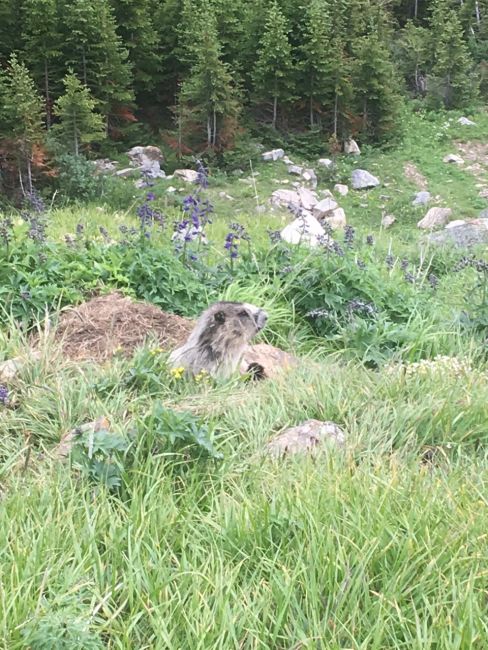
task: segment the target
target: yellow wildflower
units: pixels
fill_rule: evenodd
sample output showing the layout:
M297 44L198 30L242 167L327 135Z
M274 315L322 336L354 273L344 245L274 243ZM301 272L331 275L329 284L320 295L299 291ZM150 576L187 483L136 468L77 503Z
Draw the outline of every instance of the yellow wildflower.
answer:
M181 379L185 371L185 367L178 367L170 370L170 373L173 378L177 380Z

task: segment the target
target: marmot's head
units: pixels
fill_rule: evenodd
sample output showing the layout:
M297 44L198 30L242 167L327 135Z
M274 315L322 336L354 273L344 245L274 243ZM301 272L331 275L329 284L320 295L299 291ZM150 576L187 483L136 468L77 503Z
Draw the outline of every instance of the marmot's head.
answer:
M185 344L173 352L170 357L170 362L174 366L182 366L193 375L205 370L214 376L228 377L235 370L246 347L253 337L265 326L268 317L265 311L251 304L238 302L220 301L209 307L200 317L194 329Z

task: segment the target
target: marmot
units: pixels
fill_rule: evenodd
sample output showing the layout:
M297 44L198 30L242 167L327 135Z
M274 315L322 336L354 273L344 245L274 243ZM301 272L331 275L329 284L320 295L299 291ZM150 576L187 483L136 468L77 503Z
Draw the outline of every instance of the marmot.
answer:
M251 304L238 302L221 301L212 305L204 311L198 320L195 327L184 344L172 352L169 358L169 362L173 368L182 366L190 375L196 375L202 371L208 372L212 377L224 379L229 378L238 367L242 356L251 339L265 326L268 316L264 310Z

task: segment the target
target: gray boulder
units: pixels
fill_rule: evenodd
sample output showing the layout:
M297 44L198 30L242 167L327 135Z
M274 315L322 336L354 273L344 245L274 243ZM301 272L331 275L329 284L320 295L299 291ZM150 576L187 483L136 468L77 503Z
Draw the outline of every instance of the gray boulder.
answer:
M309 213L302 213L302 215L286 226L281 232L281 239L292 244L298 244L303 242L314 248L329 238L325 233L325 231L317 219Z
M263 161L275 161L283 158L285 154L284 150L280 148L263 153L262 156Z
M475 122L471 121L470 119L463 116L458 119L458 123L465 126L475 126Z
M327 158L322 158L318 160L318 165L325 168L329 169L329 168L333 167L334 164L332 160Z
M300 207L301 203L300 197L297 191L285 189L281 189L273 191L271 198L271 202L274 206L287 208L290 204L291 206Z
M182 180L189 183L196 183L198 179L198 172L194 170L188 169L178 169L174 171L174 177Z
M353 189L358 190L372 188L380 185L380 182L377 178L367 171L362 169L355 169L352 173L352 185Z
M151 178L165 178L165 173L161 170L160 165L164 160L163 154L159 148L154 146L136 146L127 152L132 167L136 168Z
M417 227L423 229L432 229L441 226L445 226L448 222L452 212L451 208L446 208L432 207L426 214L422 220L417 223Z
M322 421L312 419L304 422L297 426L291 427L274 437L266 446L266 452L275 458L281 458L288 455L305 454L309 454L314 455L321 451L328 449L340 450L345 446L346 438L344 431L336 424L332 422Z
M416 194L416 195L412 203L412 205L416 206L419 205L425 205L430 201L431 197L431 196L430 192L426 191L421 191Z
M345 154L356 155L360 155L360 149L358 145L355 140L351 138L344 143L344 152Z
M447 155L443 158L443 162L446 163L456 164L460 165L464 164L464 160L459 156L456 154L452 154L452 153Z
M331 198L325 198L319 202L315 205L313 210L313 214L316 218L320 219L326 216L330 213L335 210L339 207L336 201Z
M442 231L430 234L428 239L431 244L438 245L452 245L458 248L469 248L476 245L483 244L488 244L488 220L481 219L471 221L453 228L446 228Z

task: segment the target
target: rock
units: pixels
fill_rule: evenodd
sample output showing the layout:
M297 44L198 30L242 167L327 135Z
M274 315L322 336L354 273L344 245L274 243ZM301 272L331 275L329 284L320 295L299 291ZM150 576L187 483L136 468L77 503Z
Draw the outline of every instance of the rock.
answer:
M460 164L458 165L464 164L464 160L459 156L455 154L448 154L443 158L443 162L445 163L449 163Z
M271 200L271 204L281 207L286 207L290 206L300 207L301 203L299 193L293 190L281 189L276 190L272 193Z
M484 209L481 213L480 211L479 218L482 219L488 219L488 209Z
M108 419L103 416L96 420L77 427L63 436L60 442L56 448L56 455L60 458L68 457L72 449L75 438L83 433L91 431L95 433L104 430L109 430L110 426Z
M473 220L457 227L447 228L439 232L430 234L429 239L430 244L439 245L452 245L459 248L467 248L481 244L488 244L488 220L482 219L477 220Z
M417 227L423 229L431 229L440 226L444 226L448 222L452 212L451 208L446 208L432 207L426 214L422 220L417 223Z
M116 176L119 177L125 178L126 177L135 176L139 176L140 174L140 170L133 167L129 167L131 168L125 168L116 172Z
M293 165L294 164L292 160L287 156L284 156L282 159L282 161L286 164L288 164Z
M327 223L332 229L340 229L345 227L347 223L346 218L345 211L339 207L329 213L322 219L323 223Z
M146 180L143 178L137 179L139 180L134 181L134 185L137 189L141 189L147 186Z
M325 190L321 190L320 193L321 194L323 198L334 198L332 193L330 190L326 189Z
M244 354L241 362L240 371L243 374L250 372L253 374L255 379L274 379L279 375L297 365L298 365L298 359L292 355L280 349L268 344L249 345Z
M447 224L445 227L446 229L458 227L458 226L466 224L466 221L464 220L454 220L451 222L447 223Z
M461 117L457 120L459 124L466 126L474 126L475 124L476 123L470 120L470 119L463 116L464 117Z
M234 200L232 196L223 191L219 192L219 197L227 200L232 201Z
M317 186L317 178L316 174L314 170L310 168L303 170L302 177L306 182L310 183L314 190Z
M396 222L396 218L392 215L384 215L381 220L381 224L385 229L390 227Z
M346 437L344 432L339 426L332 422L325 422L312 419L304 422L297 426L291 427L274 437L266 446L266 452L276 458L281 458L287 455L293 455L301 453L309 453L313 455L328 448L341 449L345 446Z
M316 205L318 201L316 195L310 190L301 186L297 191L302 207L306 210L312 210L315 205Z
M28 362L32 360L37 361L41 358L40 352L31 351L28 358L19 356L0 363L0 382L8 382L14 379L16 376Z
M330 159L326 158L322 158L318 160L318 165L325 168L329 169L333 167L334 165L333 161Z
M314 206L313 213L314 217L320 219L328 215L328 213L332 212L339 207L336 201L331 198L325 198L319 202Z
M299 166L300 165L290 164L292 165L288 165L287 170L289 174L292 174L296 175L301 176L303 172L303 167Z
M161 178L165 177L165 173L160 169L160 163L164 161L163 155L160 149L154 146L135 146L128 151L127 154L130 159L131 165L151 178Z
M488 198L488 188L484 188L480 190L478 195L479 195L480 198Z
M355 169L352 173L352 187L356 190L371 188L375 187L380 185L380 181L374 176L365 170L359 169Z
M188 169L178 169L174 171L174 177L182 180L189 183L196 183L198 179L198 172L194 170Z
M171 186L169 186L166 190L167 193L173 193L177 191L175 187Z
M334 185L334 191L341 195L341 196L345 196L348 194L349 190L348 186L344 184L338 184Z
M412 205L416 206L417 205L425 205L430 201L431 197L431 196L430 192L426 191L421 191L416 194L416 195L413 201L412 200Z
M262 156L263 161L276 161L284 157L285 154L283 149L279 148L263 153Z
M344 142L344 152L345 154L356 155L360 155L360 149L358 145L354 139L350 139Z
M281 239L292 244L306 243L311 246L317 246L322 243L326 242L330 239L325 233L325 231L317 219L310 214L303 214L286 226L281 232Z
M93 161L93 165L95 166L95 174L112 174L116 172L118 163L109 159L98 159Z
M172 241L178 240L183 242L188 241L199 240L203 244L207 244L208 242L202 226L195 227L192 223L189 223L187 227L183 230L174 232L171 238Z

